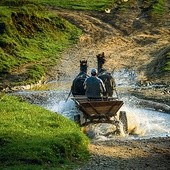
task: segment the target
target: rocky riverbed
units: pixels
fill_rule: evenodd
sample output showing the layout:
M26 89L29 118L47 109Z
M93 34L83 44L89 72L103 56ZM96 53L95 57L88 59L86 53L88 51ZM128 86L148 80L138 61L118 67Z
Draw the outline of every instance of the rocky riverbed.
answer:
M98 136L94 134L95 130L92 135L91 133L89 149L90 153L90 160L81 164L76 170L118 170L125 169L129 170L132 169L136 170L151 169L163 169L168 170L170 165L170 135L162 135L165 137L154 137L152 136L142 137L142 133L139 132L144 129L135 129L137 131L127 135L118 136L114 135L112 137ZM60 90L34 91L35 92L22 92L18 95L23 96L23 98L31 103L37 104L47 108L47 109L55 111L59 111L60 113L65 112L69 110L68 114L73 111L70 105L71 101L69 98L68 102L65 102L69 92L70 91L62 89ZM126 92L121 88L119 90L119 95L125 100L132 104L136 104L136 100L135 96L131 96L131 91L129 88ZM149 123L144 121L146 117L140 113L138 119L143 119L143 124ZM128 122L132 129L136 126L136 122ZM147 100L145 96L142 100L146 100L150 102L153 100ZM163 120L159 114L160 118L157 122ZM134 120L132 115L129 120ZM63 85L57 87L63 88ZM165 114L164 112L160 112L160 114ZM133 112L136 113L134 109L132 108ZM157 94L156 96L162 97ZM156 119L153 119L154 122ZM153 123L156 125L156 122ZM147 91L145 88L145 92ZM67 114L63 115L67 116Z
M155 138L149 139L135 140L131 140L119 139L115 138L114 140L108 141L103 141L101 142L91 141L89 148L91 155L90 161L86 163L77 169L78 170L145 170L150 170L154 169L161 170L168 170L170 166L170 137L165 137L167 138Z

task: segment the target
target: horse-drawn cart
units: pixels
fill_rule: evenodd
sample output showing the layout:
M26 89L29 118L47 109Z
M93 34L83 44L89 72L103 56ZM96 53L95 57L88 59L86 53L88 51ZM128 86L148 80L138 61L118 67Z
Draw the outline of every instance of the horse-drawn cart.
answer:
M104 65L105 59L103 53L101 54L103 55L97 55L98 65L98 71L99 73L98 77L101 78L105 85L106 89L106 96L104 97L90 99L85 96L85 92L83 84L85 79L88 77L87 74L87 60L84 60L80 61L80 72L76 78L73 81L71 89L72 95L73 95L72 100L74 100L78 109L82 112L83 122L80 115L76 115L74 120L82 126L83 126L93 123L91 124L98 123L110 123L116 126L118 132L120 129L120 125L122 124L123 129L126 134L128 130L126 112L122 111L118 112L122 105L123 105L123 101L118 99L117 90L116 92L114 80L110 73L107 72L102 69L103 63ZM113 96L113 89L116 93L117 97L110 97Z
M124 125L122 126L125 133L127 133L128 128L127 121L126 112L122 111L119 112L119 116L118 113L119 110L123 104L123 101L119 100L116 98L110 97L106 97L94 99L88 99L87 97L81 96L76 96L71 99L74 100L79 110L82 112L83 116L83 122L80 118L80 115L76 115L75 120L78 123L82 126L85 126L92 123L94 124L97 123L109 123L113 124L117 127L118 131L120 128L120 124Z

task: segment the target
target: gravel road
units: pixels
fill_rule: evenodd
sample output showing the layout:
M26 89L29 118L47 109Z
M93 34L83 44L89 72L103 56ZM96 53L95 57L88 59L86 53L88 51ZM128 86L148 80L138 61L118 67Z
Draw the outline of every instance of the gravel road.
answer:
M150 170L154 169L159 170L169 170L170 168L170 137L165 137L167 138L155 138L149 139L135 140L131 140L117 139L109 141L92 141L90 145L89 144L89 148L91 155L90 161L86 163L86 164L76 170Z

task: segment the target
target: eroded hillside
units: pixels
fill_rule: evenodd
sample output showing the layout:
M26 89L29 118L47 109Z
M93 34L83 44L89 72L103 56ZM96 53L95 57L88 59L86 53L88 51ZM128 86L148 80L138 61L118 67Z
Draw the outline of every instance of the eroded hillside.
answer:
M71 77L78 73L79 69L79 60L84 58L88 60L89 68L96 67L96 56L98 53L105 52L107 60L105 67L111 71L116 69L125 68L132 69L137 71L139 75L139 81L147 80L158 81L162 81L168 84L169 78L169 72L164 73L162 70L165 65L166 61L166 57L170 50L170 44L169 46L170 38L170 15L166 15L160 19L161 18L151 18L148 11L142 11L141 9L133 7L128 10L124 11L117 11L113 8L110 13L103 12L89 11L77 11L61 9L51 9L58 15L68 20L83 30L84 34L80 38L79 44L68 50L63 54L63 58L60 65L52 71L59 77Z
M169 78L170 63L169 59L170 53L170 19L169 6L168 1L164 15L153 15L153 5L149 0L145 5L136 3L140 1L133 1L133 3L129 2L126 7L122 7L122 3L112 3L115 5L109 9L97 11L65 9L63 8L47 6L40 8L34 4L30 4L27 2L24 6L15 8L5 8L5 6L0 6L2 10L0 14L1 17L0 30L1 59L0 66L0 89L8 89L12 86L36 83L40 80L44 82L60 78L73 78L79 71L79 60L84 58L88 60L89 69L96 66L96 56L98 53L105 52L107 61L105 67L111 71L118 70L124 68L137 71L139 81L156 81L168 84ZM68 49L69 45L77 42L78 36L80 42ZM83 33L79 38L82 29ZM78 30L75 26L79 28Z

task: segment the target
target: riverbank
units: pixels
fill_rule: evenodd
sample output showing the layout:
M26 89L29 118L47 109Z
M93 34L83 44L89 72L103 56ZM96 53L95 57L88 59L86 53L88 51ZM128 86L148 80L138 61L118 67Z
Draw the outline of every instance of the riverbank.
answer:
M170 136L164 137L159 137L143 139L137 139L140 135L130 135L127 137L115 136L110 140L106 139L102 141L97 139L92 139L89 145L90 159L88 162L84 162L80 164L79 168L74 169L77 170L114 170L112 169L118 170L125 169L129 170L131 169L138 170L149 169L168 170L170 164L169 160L170 156ZM38 103L36 99L39 97L41 101L42 99L47 101L50 97L52 100L52 104L60 95L66 96L66 94L60 94L54 93L54 95L52 91L46 91L45 93L41 92L38 96L38 92L30 94L30 98L27 96L30 100L34 101L37 105L42 103ZM145 119L144 114L141 119ZM163 119L161 118L160 122ZM163 112L160 114L164 114Z
M109 141L91 141L91 143L89 146L89 150L91 154L91 158L89 162L86 163L82 166L77 169L78 170L120 170L124 169L129 170L144 170L142 169L149 170L155 169L160 170L168 170L170 166L170 137L165 137L167 138L157 138L137 140L133 140L117 139Z

